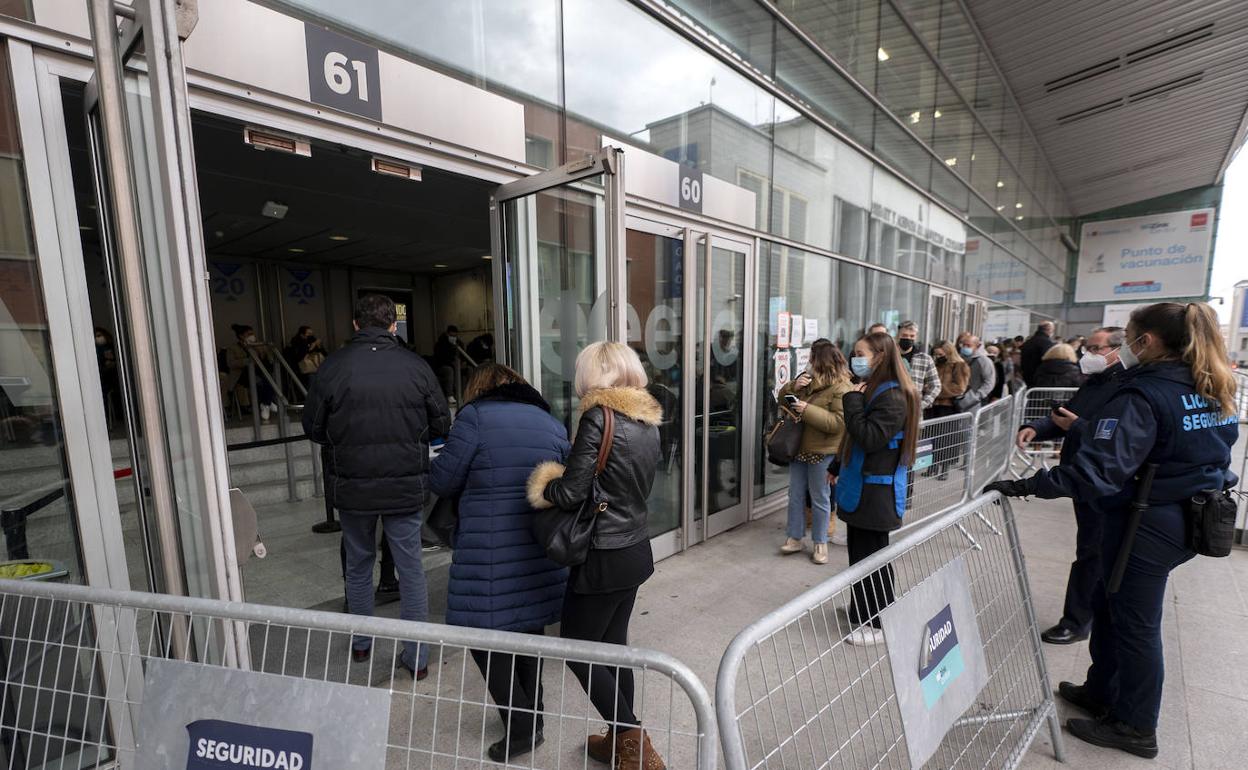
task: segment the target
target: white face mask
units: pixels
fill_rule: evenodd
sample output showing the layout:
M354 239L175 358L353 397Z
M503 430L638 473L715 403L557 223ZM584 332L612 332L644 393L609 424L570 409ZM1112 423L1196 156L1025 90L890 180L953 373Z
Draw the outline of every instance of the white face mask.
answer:
M1136 339L1126 343L1119 349L1119 359L1125 369L1129 369L1139 365L1141 361L1131 348L1132 343L1138 341L1142 337L1137 337Z
M1100 373L1106 370L1108 366L1107 360L1105 356L1097 354L1086 353L1079 361L1079 366L1084 375L1092 375Z

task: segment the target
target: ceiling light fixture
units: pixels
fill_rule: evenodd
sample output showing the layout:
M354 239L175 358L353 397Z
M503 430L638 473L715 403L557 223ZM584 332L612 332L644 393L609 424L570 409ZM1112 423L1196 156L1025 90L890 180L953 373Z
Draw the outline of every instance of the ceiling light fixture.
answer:
M1016 202L1015 207L1016 209L1020 209L1023 208L1023 204L1020 202Z
M296 247L288 248L288 252L298 254L305 253L305 249Z
M448 267L446 264L437 263L432 266L436 269L440 269Z
M997 211L1003 211L1004 207L1004 205L998 205L996 208Z
M266 217L280 220L285 218L289 210L289 205L271 200L265 202L262 207L261 214Z
M1016 220L1020 220L1020 221L1024 219L1024 216L1022 215L1018 215L1017 217L1016 215Z
M491 260L493 259L492 255L483 255L482 258L484 260Z
M890 59L891 58L889 54L886 50L881 47L877 48L877 59L882 62Z
M90 231L94 229L91 226L87 225L80 225L80 231Z
M951 167L956 166L957 162L957 157L952 157L954 158L949 158L945 160L946 164Z
M996 184L997 189L998 188L1004 188L1005 184L1002 180L998 180Z
M298 137L250 127L244 127L243 141L255 149L263 151L270 150L307 157L311 156L310 141Z
M344 235L330 235L328 240L334 241L338 241L340 242L349 240L349 237Z
M921 112L915 111L910 114L910 121L912 124L916 124L920 122L921 116Z
M943 114L939 109L938 109L933 112L933 117L937 119L941 118Z

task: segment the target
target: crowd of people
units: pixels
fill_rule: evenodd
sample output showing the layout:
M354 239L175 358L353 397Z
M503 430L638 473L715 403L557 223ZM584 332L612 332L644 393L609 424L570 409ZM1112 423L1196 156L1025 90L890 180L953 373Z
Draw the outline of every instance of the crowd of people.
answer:
M1065 437L1060 465L1023 480L988 485L1002 494L1074 498L1079 540L1061 621L1043 634L1054 645L1092 638L1092 664L1085 684L1062 683L1059 695L1095 718L1071 721L1072 734L1094 743L1154 757L1162 674L1160 619L1166 575L1195 554L1186 532L1185 505L1197 492L1232 486L1228 458L1238 430L1229 410L1235 388L1212 310L1205 305L1164 303L1136 311L1127 329L1105 327L1084 338L1059 342L1046 322L1030 337L985 345L970 331L923 348L915 322L868 329L847 353L825 338L811 344L809 367L777 391L801 427L800 443L789 463L789 502L782 554L802 553L809 530L815 564L828 564L828 542L845 544L851 566L886 548L904 519L922 419L971 411L1024 387L1080 387L1075 396L1018 432L1019 443ZM304 412L304 431L323 448L327 496L341 516L348 611L366 616L374 611L373 573L379 524L392 552L403 619L427 620L428 590L421 562L420 521L430 492L457 505L447 602L447 623L536 634L557 622L562 637L626 645L639 588L654 574L647 506L661 453L659 431L663 416L637 352L622 343L593 342L576 359L574 389L581 405L578 425L571 439L540 393L510 368L494 362L473 367L453 423L439 373L395 338L395 304L383 295L368 295L357 302L351 341L319 363ZM608 726L586 743L586 756L615 766L659 770L665 766L636 714L632 676L628 668L567 664ZM491 760L505 761L526 755L544 741L542 673L538 658L473 650L472 656L500 713L505 736L487 748ZM894 601L894 574L886 565L852 586L847 644L881 645L880 612ZM542 510L577 512L588 505L595 513L586 553L573 562L559 561L534 525ZM1108 568L1123 541L1127 507L1145 463L1157 464L1148 506L1119 591L1107 590ZM408 641L397 660L417 681L427 676L429 649ZM353 639L353 660L369 660L371 638ZM1182 423L1183 410L1210 413Z

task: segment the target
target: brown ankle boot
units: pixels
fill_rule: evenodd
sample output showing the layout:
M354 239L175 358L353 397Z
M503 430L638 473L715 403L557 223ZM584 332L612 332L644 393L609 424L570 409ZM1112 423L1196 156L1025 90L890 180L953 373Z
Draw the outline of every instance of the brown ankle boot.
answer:
M603 763L610 763L612 759L612 754L614 738L613 734L610 728L604 728L600 734L589 736L586 745L586 753L590 758Z
M666 766L651 744L649 737L640 727L617 733L616 742L616 754L614 770L666 770Z

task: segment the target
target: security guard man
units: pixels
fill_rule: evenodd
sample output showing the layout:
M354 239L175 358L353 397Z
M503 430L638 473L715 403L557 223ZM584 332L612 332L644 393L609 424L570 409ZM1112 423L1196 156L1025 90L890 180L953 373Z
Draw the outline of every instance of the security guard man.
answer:
M1017 440L1020 448L1033 441L1048 441L1064 437L1059 461L1065 465L1073 462L1085 430L1096 422L1095 417L1117 389L1120 376L1124 371L1117 354L1124 342L1125 330L1120 327L1102 327L1087 337L1086 352L1079 362L1080 369L1089 378L1065 404L1056 405L1051 414L1034 421L1019 430ZM1056 625L1042 632L1041 637L1046 643L1064 645L1086 640L1090 633L1093 599L1101 578L1101 533L1104 514L1093 501L1075 501L1076 537L1076 557L1069 574L1062 617Z
M1019 481L997 481L987 487L1010 496L1071 497L1078 501L1098 500L1106 515L1102 543L1103 575L1107 578L1123 540L1137 473L1146 463L1158 466L1119 591L1110 595L1101 589L1095 601L1091 641L1092 663L1084 685L1061 682L1058 695L1096 718L1068 720L1070 733L1094 745L1115 748L1149 759L1158 755L1156 732L1164 676L1161 631L1164 594L1169 572L1195 555L1187 535L1186 505L1199 491L1225 489L1238 481L1228 467L1238 431L1235 409L1235 384L1214 310L1204 303L1159 303L1133 312L1127 330L1127 343L1119 352L1126 370L1119 388L1090 426L1072 462Z

